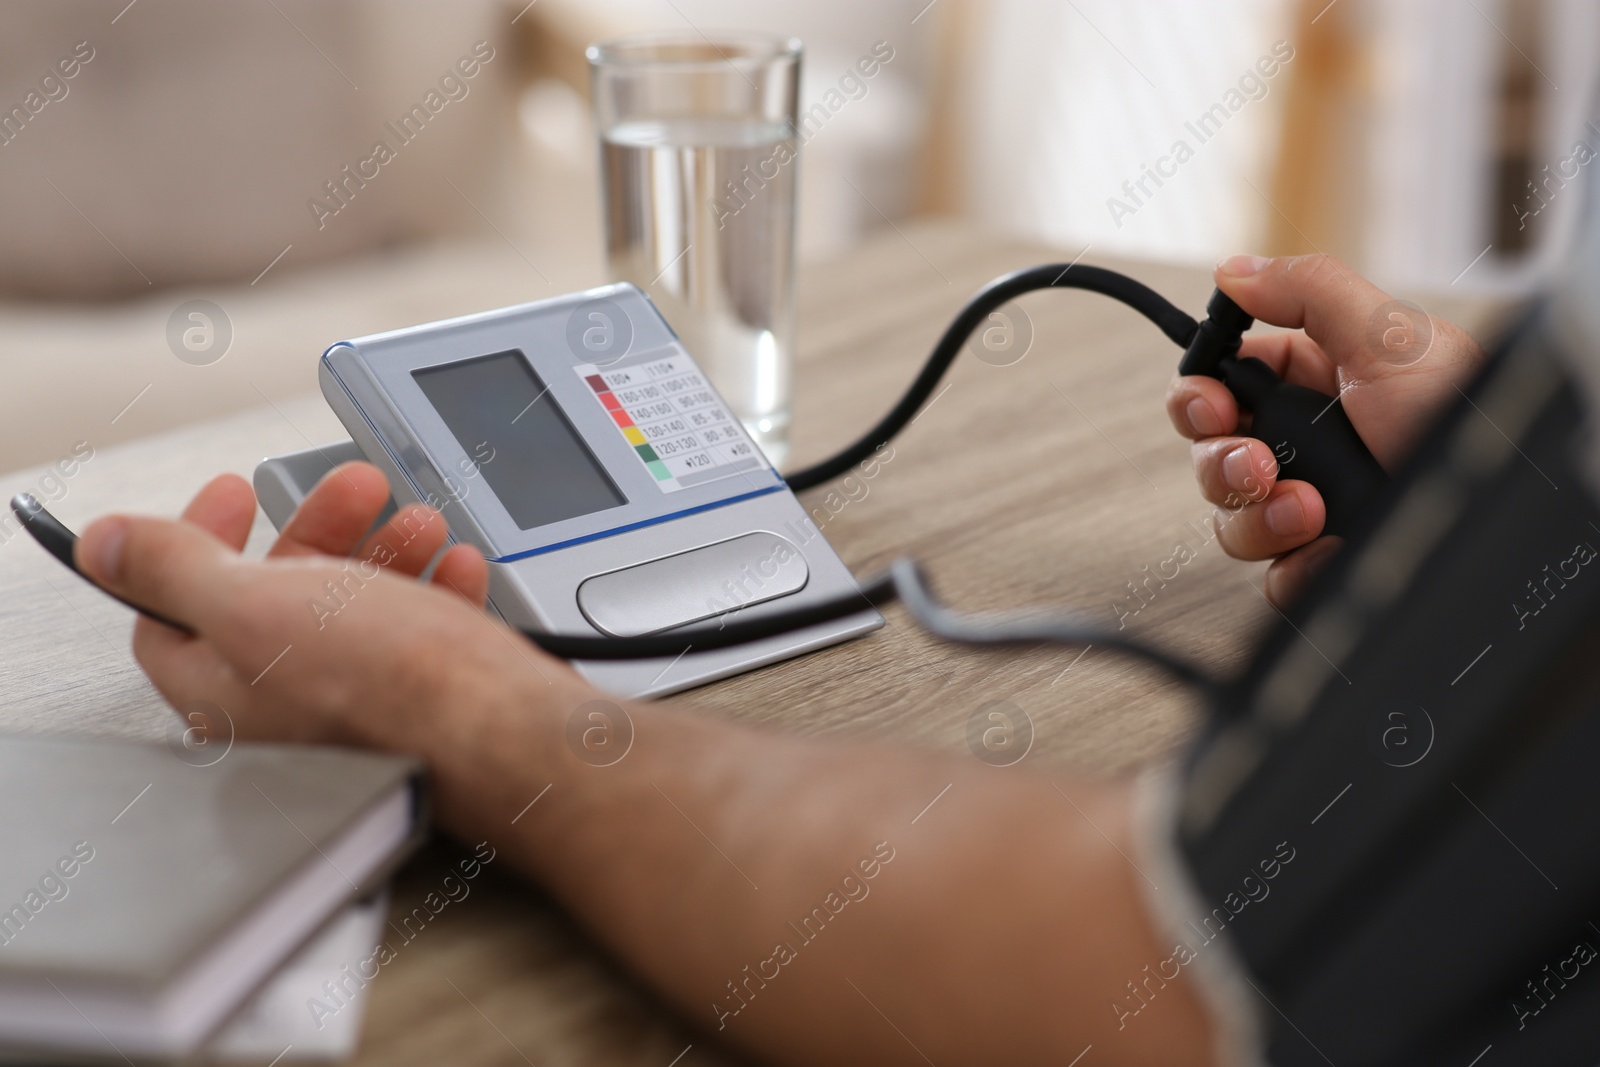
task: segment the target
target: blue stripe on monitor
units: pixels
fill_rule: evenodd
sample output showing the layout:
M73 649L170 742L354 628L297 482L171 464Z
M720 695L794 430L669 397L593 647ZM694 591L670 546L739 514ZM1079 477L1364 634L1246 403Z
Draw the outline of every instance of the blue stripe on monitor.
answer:
M780 484L710 503L694 507L545 546L488 560L492 563L508 563L627 532L659 524L776 492L788 490L788 485Z

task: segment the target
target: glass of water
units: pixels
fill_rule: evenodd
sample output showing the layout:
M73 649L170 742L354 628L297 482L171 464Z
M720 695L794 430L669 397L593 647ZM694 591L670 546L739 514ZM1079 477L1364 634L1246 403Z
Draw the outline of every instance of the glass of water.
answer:
M641 36L592 45L587 51L602 158L602 194L609 269L614 280L632 282L648 293L773 463L780 466L787 457L792 380L797 147L796 125L802 45L799 40L735 35L710 37L689 33Z

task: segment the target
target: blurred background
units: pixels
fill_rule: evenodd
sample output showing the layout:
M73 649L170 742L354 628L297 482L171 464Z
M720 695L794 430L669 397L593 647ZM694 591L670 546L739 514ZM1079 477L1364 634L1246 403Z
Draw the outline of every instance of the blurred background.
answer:
M1007 232L1073 257L1127 257L1208 264L1233 251L1338 253L1389 288L1511 297L1529 290L1552 261L1575 199L1574 178L1600 151L1594 96L1600 8L1590 0L1184 0L775 0L758 4L728 0L239 0L11 0L0 9L0 469L56 458L90 433L98 446L314 391L316 356L336 340L604 283L595 138L588 112L586 42L646 30L757 30L801 36L807 48L801 111L815 117L799 174L801 263L823 263L882 231L963 225ZM224 356L201 365L175 357L167 325L177 307L205 299L223 310ZM885 44L893 56L870 82L852 76L855 61Z

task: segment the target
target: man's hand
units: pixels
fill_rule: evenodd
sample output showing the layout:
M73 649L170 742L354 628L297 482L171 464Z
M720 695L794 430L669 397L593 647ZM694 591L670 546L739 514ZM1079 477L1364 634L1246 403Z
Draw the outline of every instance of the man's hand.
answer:
M464 669L482 669L507 682L530 669L576 681L564 666L508 633L481 611L487 592L487 565L474 548L458 544L441 555L427 584L416 580L446 543L446 524L438 513L419 504L403 508L379 530L372 529L390 492L381 471L355 462L329 473L298 510L264 560L245 560L240 554L253 523L256 501L248 484L235 475L220 476L201 489L178 522L118 516L103 518L87 528L77 547L77 562L98 583L127 599L192 627L192 637L142 617L134 628L134 652L155 685L176 708L201 699L224 707L242 738L406 745L410 731L456 701Z
M1128 857L1138 850L1128 785L997 771L969 756L884 746L824 744L659 704L601 704L612 720L630 725L631 742L617 759L596 762L572 739L571 724L605 698L578 676L481 612L488 569L470 548L441 555L429 584L415 580L446 540L443 520L429 509L406 509L369 538L388 489L377 470L357 463L334 472L313 492L264 561L240 557L255 511L249 486L228 475L206 486L178 522L112 516L91 525L77 547L79 565L106 588L194 628L193 637L144 619L135 631L136 653L160 691L176 704L207 699L227 709L241 737L350 743L417 753L430 764L436 818L465 840L489 840L511 866L536 881L698 1027L766 1062L897 1065L1066 1063L1091 1044L1104 1067L1149 1063L1196 1067L1211 1062L1208 1024L1188 974L1163 983L1161 996L1125 1026L1127 987L1172 951L1144 910L1144 881Z
M1258 321L1302 331L1246 336L1239 355L1263 360L1286 381L1342 397L1345 412L1379 463L1391 471L1400 464L1436 414L1481 365L1483 353L1465 332L1449 322L1395 306L1393 316L1383 309L1393 298L1328 255L1275 258L1233 256L1215 268L1216 285ZM1266 576L1266 595L1277 605L1289 602L1338 547L1338 538L1320 536L1326 515L1322 497L1308 482L1277 480L1277 463L1267 443L1237 435L1250 424L1223 383L1203 376L1175 377L1166 404L1175 428L1195 442L1191 450L1197 477L1205 499L1235 512L1217 526L1220 543L1229 554L1243 560L1275 559Z

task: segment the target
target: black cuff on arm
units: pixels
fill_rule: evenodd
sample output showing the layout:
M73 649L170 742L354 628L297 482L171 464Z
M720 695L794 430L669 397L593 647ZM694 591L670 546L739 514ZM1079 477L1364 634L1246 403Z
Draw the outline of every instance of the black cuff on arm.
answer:
M1246 975L1276 1065L1582 1064L1600 1063L1600 744L1600 512L1577 455L1581 413L1575 390L1549 351L1535 310L1357 526L1336 561L1269 637L1256 661L1230 690L1187 766L1176 815L1178 847L1197 897L1195 939L1223 941Z

